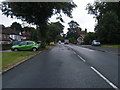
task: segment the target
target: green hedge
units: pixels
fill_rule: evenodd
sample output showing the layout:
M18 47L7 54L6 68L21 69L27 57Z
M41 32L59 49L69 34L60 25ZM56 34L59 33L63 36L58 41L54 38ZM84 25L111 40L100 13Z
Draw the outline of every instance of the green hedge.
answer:
M7 50L11 49L12 45L10 44L2 44L2 50Z

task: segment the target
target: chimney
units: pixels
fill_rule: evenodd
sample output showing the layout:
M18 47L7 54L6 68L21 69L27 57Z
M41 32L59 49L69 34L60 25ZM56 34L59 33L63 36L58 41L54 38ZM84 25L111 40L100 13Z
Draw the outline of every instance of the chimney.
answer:
M85 32L87 35L87 29L85 27Z

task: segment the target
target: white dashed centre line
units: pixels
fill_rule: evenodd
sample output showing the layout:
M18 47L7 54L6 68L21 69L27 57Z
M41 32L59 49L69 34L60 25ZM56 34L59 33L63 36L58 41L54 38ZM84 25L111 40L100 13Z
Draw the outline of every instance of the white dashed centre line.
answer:
M78 56L82 61L86 62L82 57L78 55Z
M76 52L73 53L76 54Z
M94 51L94 50L86 48L82 48L82 49L90 51Z
M90 68L96 73L104 80L112 87L117 90L120 90L118 87L109 80L98 71L93 67L91 66ZM85 62L87 61L80 56L81 55L76 55L84 62ZM94 50L90 50L85 48L81 48L84 49L91 51L95 51ZM73 50L74 54L78 54L74 51Z
M91 69L95 72L102 78L111 86L115 89L118 90L120 89L110 81L105 77L98 71L93 67L91 65Z

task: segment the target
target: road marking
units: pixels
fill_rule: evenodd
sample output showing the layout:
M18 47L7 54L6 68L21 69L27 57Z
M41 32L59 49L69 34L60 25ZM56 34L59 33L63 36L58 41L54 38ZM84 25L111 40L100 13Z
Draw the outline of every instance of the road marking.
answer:
M86 62L82 57L78 55L78 56L82 61Z
M111 86L115 89L118 90L119 90L117 86L116 86L110 81L105 77L98 71L93 67L91 65L91 69L95 72L102 78Z
M82 48L82 49L90 51L95 51L87 48L86 48Z
M2 75L2 72L0 70L0 75Z
M77 53L73 51L75 55Z

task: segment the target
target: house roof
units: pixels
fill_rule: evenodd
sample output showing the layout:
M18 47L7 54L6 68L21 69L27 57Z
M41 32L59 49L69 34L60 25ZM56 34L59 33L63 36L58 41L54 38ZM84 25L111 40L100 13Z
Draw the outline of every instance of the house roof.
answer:
M80 31L80 34L86 34L86 32L84 31Z
M14 29L8 28L6 28L2 30L2 34L14 35L12 34L16 35L19 35L19 31L18 31Z
M21 36L30 36L32 34L28 31L23 31Z

